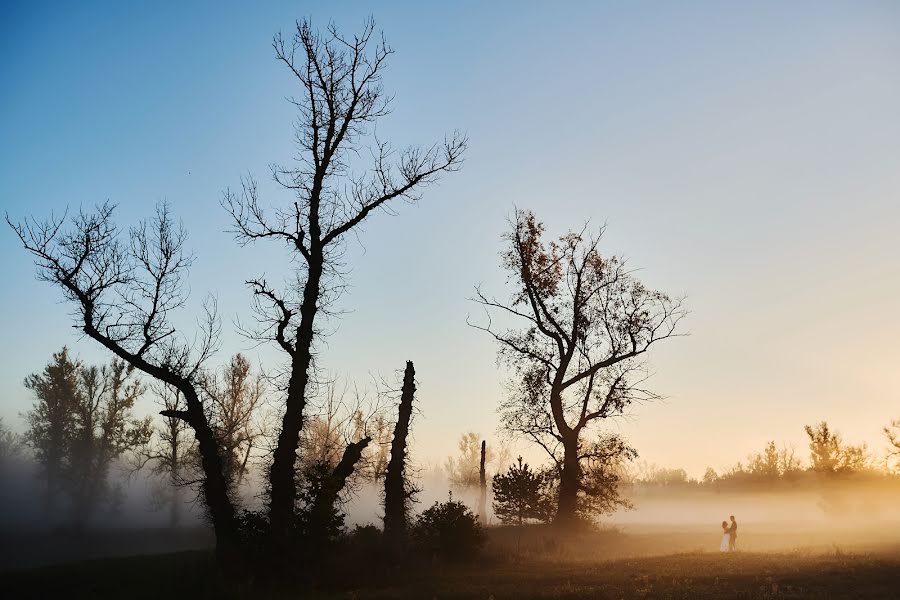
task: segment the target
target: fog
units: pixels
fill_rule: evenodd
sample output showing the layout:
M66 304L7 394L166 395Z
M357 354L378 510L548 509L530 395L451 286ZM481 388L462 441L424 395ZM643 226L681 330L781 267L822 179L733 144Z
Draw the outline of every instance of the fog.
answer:
M694 551L716 552L721 533L720 522L734 514L739 524L739 548L744 551L840 551L897 549L900 536L900 497L897 484L890 482L857 482L837 483L816 489L717 491L695 486L630 486L624 493L633 506L598 520L600 536L581 549L580 555L596 558ZM42 502L42 484L29 460L17 459L4 465L0 493L0 568L31 566L107 556L154 553L212 547L214 541L194 492L185 489L179 526L170 528L167 510L154 505L153 491L160 483L144 473L128 476L122 468L113 469L119 500L112 506L99 506L85 530L77 533L68 526L65 505L47 515ZM440 468L419 470L415 513L452 495L476 510L478 490L454 490ZM343 506L348 529L365 524L381 525L381 485L367 482L354 484L350 500ZM261 507L257 487L243 486L240 503L249 509ZM491 511L488 497L488 518L496 551L503 551L503 529L493 529L498 523Z

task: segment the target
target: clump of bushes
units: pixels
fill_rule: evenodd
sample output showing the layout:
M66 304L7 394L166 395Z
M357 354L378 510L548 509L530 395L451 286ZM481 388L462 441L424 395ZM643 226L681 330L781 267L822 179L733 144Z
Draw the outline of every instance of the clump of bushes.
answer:
M451 494L446 502L436 502L420 514L412 530L413 538L419 548L431 555L453 560L459 560L474 557L485 543L485 534L474 513L464 504L453 499Z

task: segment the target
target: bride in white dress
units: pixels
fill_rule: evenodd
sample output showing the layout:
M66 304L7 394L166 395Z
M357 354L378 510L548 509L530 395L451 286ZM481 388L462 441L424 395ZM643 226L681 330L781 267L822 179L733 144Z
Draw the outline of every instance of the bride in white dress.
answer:
M728 524L727 520L722 522L723 536L720 545L720 552L729 552L730 543L730 536L728 528Z

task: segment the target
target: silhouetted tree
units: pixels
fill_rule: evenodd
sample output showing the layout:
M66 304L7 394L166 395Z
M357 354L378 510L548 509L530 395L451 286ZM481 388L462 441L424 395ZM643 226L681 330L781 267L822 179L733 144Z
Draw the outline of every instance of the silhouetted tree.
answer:
M300 95L290 101L300 110L295 130L298 154L290 165L273 167L273 179L294 197L286 206L268 215L258 203L256 183L251 179L243 181L241 193L227 192L222 203L234 218L236 236L243 244L266 238L284 243L298 266L294 285L280 291L263 279L249 280L263 326L252 335L273 341L284 351L290 362L285 409L269 474L269 511L274 536L286 536L296 496L295 465L311 379L317 314L326 313L341 290L341 260L346 236L355 232L363 221L378 209L388 210L395 199L417 200L423 187L434 181L441 173L458 169L467 140L458 135L425 149L412 148L395 155L390 145L373 137L374 123L388 111L389 98L381 86L381 74L392 51L383 40L373 39L374 21L368 21L359 35L346 38L331 25L323 35L314 31L308 21L298 22L291 42L286 42L279 33L274 40L275 55L298 80ZM368 139L374 160L367 171L360 170Z
M401 548L406 536L409 517L409 501L412 489L406 475L407 461L407 440L412 412L412 404L416 388L415 383L415 371L412 361L407 361L403 381L397 419L395 424L391 447L391 453L384 480L384 535L387 545L395 552Z
M604 257L597 248L602 234L591 237L581 233L569 233L549 244L543 240L544 227L529 211L517 211L511 231L503 237L508 244L501 257L515 288L508 303L490 298L478 290L476 299L488 312L499 311L509 319L525 321L524 329L498 329L489 321L486 326L474 325L492 335L500 345L499 357L513 370L513 385L508 399L501 407L502 425L509 432L527 436L540 445L557 463L560 475L556 521L569 525L576 518L578 492L584 487L581 461L591 453L582 440L583 431L598 421L621 414L634 401L656 397L638 385L645 379L640 359L654 344L675 334L677 324L685 314L680 301L645 287L617 256Z
M486 441L482 440L481 445L479 469L479 492L478 513L479 523L483 526L487 524L487 513L486 509L487 491L486 456Z
M0 416L0 466L4 465L12 459L16 457L20 454L22 441L18 435L7 428L3 422L3 418Z
M552 510L550 499L546 495L546 479L544 473L532 471L528 464L523 462L521 455L517 465L512 465L507 472L495 475L492 482L494 513L501 522L521 525L528 520L537 520L544 521L549 520Z
M74 429L66 463L66 489L72 500L73 517L76 528L82 528L102 502L110 499L111 491L109 473L112 464L126 453L134 451L147 444L152 432L150 418L136 419L133 411L136 400L144 391L143 386L134 376L134 368L115 358L108 367L82 366L79 373L81 389L73 406Z
M215 532L217 556L223 564L234 558L237 545L237 523L216 438L207 418L199 388L203 366L216 347L219 330L214 301L205 303L200 335L191 340L180 335L172 323L173 314L186 303L182 284L193 258L183 252L186 232L174 222L166 205L160 205L154 218L130 229L125 242L113 220L113 206L107 202L92 213L79 212L71 221L65 217L42 222L31 220L16 224L7 219L26 249L35 256L39 279L55 284L76 308L76 321L80 330L129 365L178 390L185 401L184 409L162 411L163 416L182 419L192 428L197 441L203 472L203 494Z
M380 482L385 477L390 457L390 452L393 427L387 421L383 415L375 414L368 425L361 422L361 413L357 413L358 422L355 428L359 431L366 431L372 441L366 448L360 466L363 476L371 481Z
M80 365L70 358L68 349L64 347L60 352L54 353L51 361L40 374L31 374L25 380L25 386L36 395L35 406L25 415L28 425L24 438L25 443L32 449L46 484L44 495L44 507L47 512L53 509L55 500L62 490L61 485L67 454L70 448L75 429L74 408L80 401L81 392L79 379Z
M323 543L331 542L340 531L344 523L344 516L339 509L340 495L347 484L371 439L366 437L347 445L340 460L333 466L323 461L309 465L304 469L301 487L301 507L300 512L304 533L311 544L310 549L317 553L321 551Z
M809 425L805 426L805 430L810 440L810 461L812 469L820 474L831 475L838 473L849 473L863 470L869 467L869 459L867 449L865 445L856 446L845 444L840 434L831 430L827 422L823 421L814 427Z

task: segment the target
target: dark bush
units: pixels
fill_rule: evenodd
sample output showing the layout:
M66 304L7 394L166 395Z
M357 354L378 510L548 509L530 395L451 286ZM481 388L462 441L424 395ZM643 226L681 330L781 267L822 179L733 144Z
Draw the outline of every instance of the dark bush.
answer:
M485 542L485 534L472 511L465 504L453 500L452 494L446 502L436 502L419 516L413 529L413 537L418 546L429 554L455 560L470 558L476 555Z

